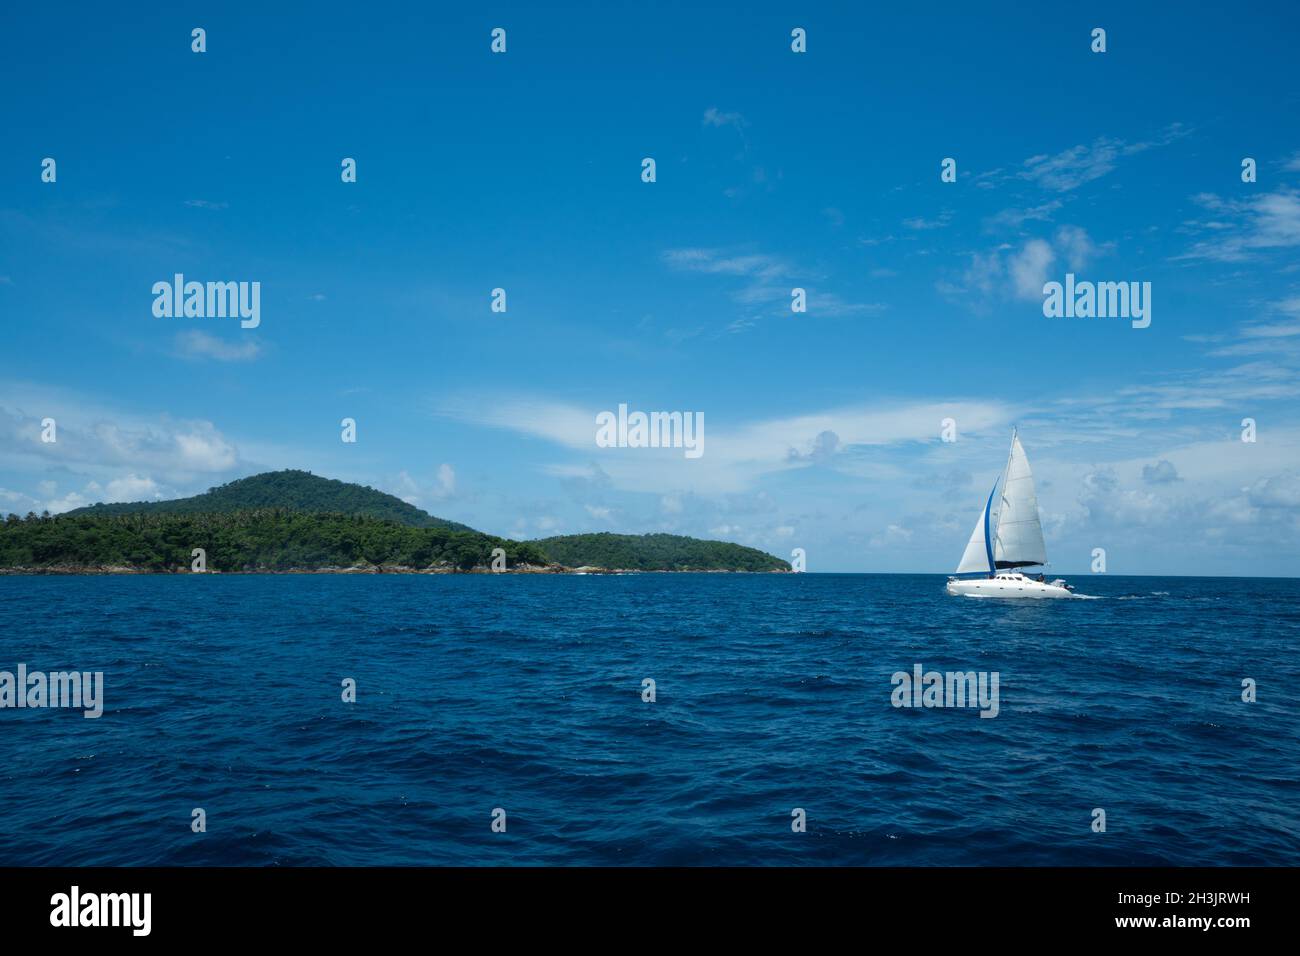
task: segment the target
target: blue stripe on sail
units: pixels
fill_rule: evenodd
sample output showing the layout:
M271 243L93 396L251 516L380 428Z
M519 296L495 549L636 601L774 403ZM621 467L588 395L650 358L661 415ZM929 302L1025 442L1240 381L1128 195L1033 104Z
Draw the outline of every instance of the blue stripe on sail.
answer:
M995 564L990 529L990 520L991 502L997 486L996 480L989 497L984 514L984 532L987 558L989 565L989 571L991 575L995 572Z

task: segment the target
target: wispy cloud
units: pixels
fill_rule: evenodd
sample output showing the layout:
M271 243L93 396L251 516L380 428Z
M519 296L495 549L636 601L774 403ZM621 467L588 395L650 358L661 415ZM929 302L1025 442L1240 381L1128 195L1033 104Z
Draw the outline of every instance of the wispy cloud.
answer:
M603 480L615 489L662 494L677 491L716 494L746 491L763 475L845 459L844 467L850 467L854 449L937 442L942 419L952 416L968 435L1004 426L1012 419L1009 407L983 400L846 406L787 417L727 422L705 412L705 454L699 459L686 461L678 450L601 448L595 443L597 406L585 407L534 397L520 396L487 404L469 399L444 401L434 405L435 414L468 423L496 428L543 439L582 455L581 462L558 462L546 469L553 476L587 476L596 461ZM622 398L606 403L612 408Z
M1063 205L1062 200L1051 200L1045 203L1025 208L1010 208L1002 210L985 220L985 228L990 231L995 231L1003 229L1015 229L1029 221L1049 221L1052 217Z
M790 266L778 257L762 254L728 254L719 250L700 248L670 249L663 254L664 261L673 268L696 272L766 279L775 279L790 273Z
M1300 246L1300 191L1288 187L1247 199L1226 199L1214 194L1200 194L1192 198L1210 215L1207 219L1191 223L1188 228L1205 233L1189 250L1174 259L1201 259L1225 262L1245 262L1270 251Z
M926 231L944 228L949 225L952 219L952 214L948 211L944 211L934 218L930 219L919 217L904 219L902 223L904 227L916 231Z
M1273 314L1286 317L1283 321L1248 325L1242 329L1242 335L1253 338L1276 338L1300 335L1300 296L1294 296L1271 304L1268 310Z
M1289 357L1294 360L1300 360L1300 296L1292 296L1275 302L1269 303L1262 307L1262 312L1269 320L1248 322L1236 330L1237 340L1220 346L1209 353L1213 357L1231 357L1261 355L1269 356L1276 361Z
M1015 295L1019 298L1031 300L1041 298L1043 286L1047 280L1048 270L1055 259L1055 253L1050 243L1041 239L1031 239L1019 251L1007 258L1007 270Z
M406 470L400 471L394 480L388 483L398 497L411 504L420 507L435 501L444 501L456 495L457 477L453 466L444 462L438 468L433 480L424 480L413 476Z
M1068 192L1106 175L1115 169L1121 158L1143 152L1154 147L1166 145L1189 134L1190 130L1182 124L1176 123L1165 128L1157 137L1147 141L1129 143L1122 139L1103 136L1095 139L1089 144L1080 144L1051 155L1035 155L1025 161L1019 176L1051 191Z
M1111 244L1096 244L1082 227L1066 225L1058 228L1050 239L1032 238L1017 246L1003 244L989 251L972 253L969 265L959 281L941 280L937 289L948 298L962 300L979 311L1007 298L1026 300L1041 300L1043 286L1059 259L1071 271L1083 270L1097 257L1113 250Z
M1070 225L1064 225L1057 229L1053 237L1053 244L1071 271L1080 271L1086 268L1096 257L1113 252L1113 243L1096 244L1082 227Z
M713 107L706 109L703 115L702 125L709 127L732 127L738 130L742 130L749 125L744 116L738 112L725 112Z
M813 316L845 317L850 316L879 315L889 310L888 304L883 302L859 302L847 301L835 293L821 292L814 289L808 291L808 313Z
M879 302L852 302L836 293L817 287L826 281L824 277L811 270L802 272L786 260L769 254L701 248L670 249L662 254L663 262L674 270L742 279L742 283L729 293L733 300L745 306L765 306L788 311L792 288L806 288L808 315L843 316L873 314L885 310L888 306ZM735 320L728 327L728 331L740 331L752 321L746 318L740 327Z
M234 343L213 336L199 330L189 330L177 334L175 341L178 353L183 357L194 359L204 358L227 362L242 362L256 360L262 353L262 348L256 339L247 339Z

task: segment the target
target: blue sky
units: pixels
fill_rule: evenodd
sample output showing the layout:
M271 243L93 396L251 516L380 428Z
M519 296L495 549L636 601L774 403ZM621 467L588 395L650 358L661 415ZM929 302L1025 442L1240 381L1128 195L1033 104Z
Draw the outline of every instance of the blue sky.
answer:
M1292 54L1300 14L1279 5L1105 4L1053 11L1025 3L998 14L941 2L911 9L815 4L697 7L360 5L171 4L127 18L109 8L7 9L0 24L0 321L0 511L63 510L93 501L176 497L266 469L296 467L389 490L434 513L515 538L595 530L676 532L748 543L784 556L802 546L811 571L948 571L954 566L1018 423L1035 475L1053 569L1083 572L1102 546L1111 572L1300 574L1300 77ZM619 406L704 413L706 454L595 446L595 415ZM1152 323L1043 316L1041 285L1069 273L1095 281L1150 281ZM180 272L188 279L261 282L261 320L154 317L151 285ZM791 288L808 289L808 312L791 313ZM507 53L489 52L491 28L507 30ZM340 442L341 418L357 419L358 442ZM357 159L357 183L340 182L341 158ZM191 53L191 28L207 29L207 53ZM806 28L808 53L790 51L792 28ZM489 311L494 287L507 289L508 312ZM1107 29L1107 52L1090 52L1092 28ZM58 421L58 442L40 442L44 417ZM943 158L957 159L957 182L940 182ZM1242 158L1257 160L1258 182L1242 183ZM657 182L641 182L642 158L656 158ZM956 419L958 441L940 441L942 418ZM41 182L42 158L57 160L57 182ZM1257 442L1240 441L1244 417L1257 420Z

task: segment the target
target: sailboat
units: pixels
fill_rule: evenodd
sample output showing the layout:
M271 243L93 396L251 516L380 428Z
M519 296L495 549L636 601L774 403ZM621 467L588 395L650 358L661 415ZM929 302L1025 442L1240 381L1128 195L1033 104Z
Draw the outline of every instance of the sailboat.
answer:
M1013 430L1010 453L1002 476L996 480L954 575L949 577L946 589L948 594L978 597L1030 598L1072 598L1072 588L1061 578L1046 583L1043 574L1031 576L1018 569L1047 565L1046 551L1031 470L1017 431Z

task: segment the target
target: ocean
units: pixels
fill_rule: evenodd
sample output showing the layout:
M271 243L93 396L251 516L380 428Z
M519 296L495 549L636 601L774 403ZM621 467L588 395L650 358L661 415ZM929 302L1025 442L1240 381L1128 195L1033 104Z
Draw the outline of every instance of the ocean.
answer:
M947 597L941 575L645 575L0 576L0 670L103 672L103 716L87 720L78 709L0 709L0 865L1300 865L1300 580L1081 576L1071 582L1093 600L1005 601ZM924 670L998 673L997 716L973 707L893 707L894 673ZM1257 700L1243 702L1243 679L1255 681ZM343 702L345 679L355 680L355 702ZM194 810L202 809L206 832L193 832ZM654 702L643 700L644 679L654 680Z

